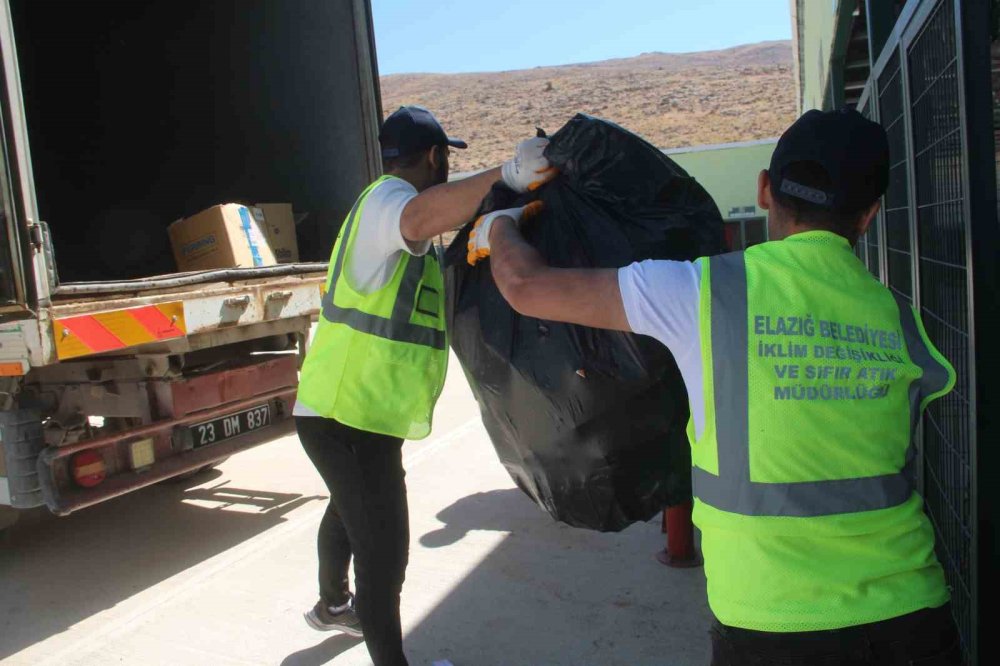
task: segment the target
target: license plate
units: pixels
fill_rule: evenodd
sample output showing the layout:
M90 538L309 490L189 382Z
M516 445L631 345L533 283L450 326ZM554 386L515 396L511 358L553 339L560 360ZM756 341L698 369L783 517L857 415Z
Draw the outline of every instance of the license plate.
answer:
M269 403L202 423L189 426L195 448L217 443L235 437L259 430L271 424L271 409Z

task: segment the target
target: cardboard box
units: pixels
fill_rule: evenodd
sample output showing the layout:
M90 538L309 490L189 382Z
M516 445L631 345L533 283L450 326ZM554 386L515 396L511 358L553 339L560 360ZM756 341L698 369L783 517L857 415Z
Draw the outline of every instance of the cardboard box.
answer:
M292 205L288 203L259 203L254 206L262 212L264 221L263 225L266 237L278 263L296 263L299 259L299 255L296 234L296 228Z
M178 269L183 272L227 268L243 268L275 265L277 262L253 211L248 207L238 204L225 204L212 207L191 217L174 222L167 228Z

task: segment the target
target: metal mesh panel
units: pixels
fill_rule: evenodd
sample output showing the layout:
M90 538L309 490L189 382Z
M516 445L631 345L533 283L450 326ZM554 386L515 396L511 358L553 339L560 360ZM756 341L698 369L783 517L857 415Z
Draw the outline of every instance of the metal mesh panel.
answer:
M938 534L938 549L952 591L955 614L966 646L970 646L974 627L972 601L973 579L972 550L975 546L972 501L971 431L975 426L971 412L969 279L967 249L968 220L965 214L962 129L958 59L953 2L942 2L908 50L908 63L912 121L917 227L919 249L918 260L921 315L931 339L956 368L957 382L953 392L930 405L923 427L924 489L928 510Z
M882 217L884 216L884 212L879 212L879 218L873 221L866 236L866 247L865 251L868 269L876 279L881 280L882 276L881 265L880 261L881 255L881 233L880 229Z
M855 249L857 255L877 279L881 280L880 249L880 226L884 210L880 210L877 217L872 223L867 233L859 239ZM864 106L858 109L861 114L872 121L874 117L875 102L873 96L868 98Z
M888 135L890 154L889 184L884 199L887 284L893 290L913 303L912 262L910 231L910 222L906 122L904 117L903 78L898 50L886 65L878 80L879 100L879 117Z
M868 266L867 249L867 234L861 237L855 246L854 251L856 255L864 265Z
M854 248L855 253L864 265L869 266L868 248L870 231L860 237ZM857 109L861 115L870 120L874 120L874 116L872 110L874 106L870 95L865 101L863 105L860 105ZM873 221L872 226L877 226L877 219Z

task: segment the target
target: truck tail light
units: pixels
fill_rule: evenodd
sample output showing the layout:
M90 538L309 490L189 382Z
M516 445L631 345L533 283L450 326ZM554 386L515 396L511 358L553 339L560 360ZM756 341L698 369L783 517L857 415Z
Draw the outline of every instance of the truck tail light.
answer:
M86 450L78 453L73 456L70 463L70 468L73 479L80 486L84 488L92 488L103 482L107 475L107 468L103 457L97 452L93 450Z

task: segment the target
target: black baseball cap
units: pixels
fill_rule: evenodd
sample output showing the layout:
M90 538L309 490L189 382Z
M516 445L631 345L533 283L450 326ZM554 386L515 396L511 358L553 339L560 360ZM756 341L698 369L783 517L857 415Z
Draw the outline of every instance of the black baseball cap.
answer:
M859 211L872 204L886 192L889 174L889 150L886 132L880 125L865 118L857 111L845 109L838 111L808 111L787 129L779 140L771 159L769 173L773 186L779 192L831 210L848 212ZM818 188L783 177L789 165L799 162L812 162L829 175L830 187Z
M402 157L428 149L436 145L446 145L461 149L467 148L467 142L457 139L449 138L438 121L430 111L420 106L401 106L384 121L379 136L382 158Z

